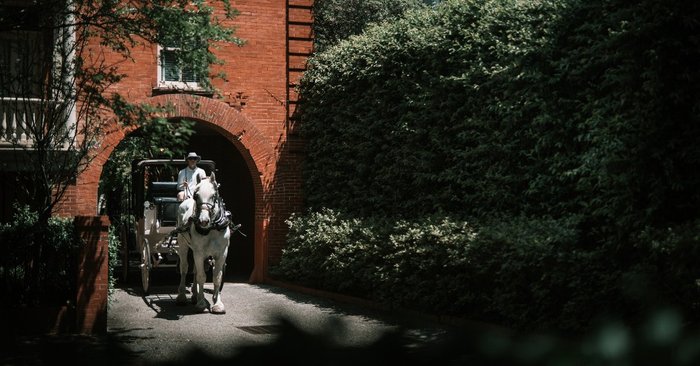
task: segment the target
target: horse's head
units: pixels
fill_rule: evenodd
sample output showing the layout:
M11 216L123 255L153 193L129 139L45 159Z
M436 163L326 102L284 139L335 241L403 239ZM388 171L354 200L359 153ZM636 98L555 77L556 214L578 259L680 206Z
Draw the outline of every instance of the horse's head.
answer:
M193 197L196 203L195 211L197 216L197 220L201 228L208 229L216 216L220 208L218 206L218 185L215 179L215 175L213 171L209 177L202 179L198 176L196 185L193 192Z

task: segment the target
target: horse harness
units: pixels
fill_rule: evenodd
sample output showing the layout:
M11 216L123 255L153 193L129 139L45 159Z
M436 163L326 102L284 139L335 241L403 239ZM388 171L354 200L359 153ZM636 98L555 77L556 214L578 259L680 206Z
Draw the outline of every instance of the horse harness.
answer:
M208 235L211 230L224 231L227 227L231 229L232 232L238 232L245 237L246 235L239 231L241 224L234 224L231 218L231 212L226 210L224 200L219 196L218 187L216 187L216 192L214 200L214 203L207 202L199 203L195 194L192 194L192 198L194 199L196 204L194 213L189 219L187 223L181 227L177 228L170 233L171 237L175 237L179 233L187 233L190 225L194 224L196 231L201 235ZM203 228L199 221L199 215L202 210L206 210L210 212L215 211L216 215L212 220L212 225L208 228ZM218 211L214 209L218 207Z
M231 225L231 213L225 209L225 204L219 193L217 185L216 183L215 185L216 192L213 199L214 203L208 202L202 202L200 203L197 195L193 194L196 203L194 215L192 215L192 219L195 226L195 230L201 235L207 235L213 228L221 232ZM211 217L213 211L212 224L207 228L202 228L199 219L200 211L209 211Z

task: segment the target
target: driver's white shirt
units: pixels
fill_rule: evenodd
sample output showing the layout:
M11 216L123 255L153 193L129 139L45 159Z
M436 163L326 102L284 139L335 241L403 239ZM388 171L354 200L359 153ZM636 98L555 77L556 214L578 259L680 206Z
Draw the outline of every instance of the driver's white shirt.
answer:
M196 167L193 170L187 167L179 171L178 177L177 186L178 191L185 191L186 198L191 197L191 190L196 184L196 177L200 175L200 178L206 178L206 172L202 168ZM187 180L189 189L185 189L184 184L183 183Z

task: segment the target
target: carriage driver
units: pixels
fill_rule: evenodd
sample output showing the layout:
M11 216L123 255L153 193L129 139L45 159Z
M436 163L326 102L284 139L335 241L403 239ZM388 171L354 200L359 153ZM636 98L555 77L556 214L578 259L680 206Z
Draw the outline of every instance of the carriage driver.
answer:
M196 185L197 180L196 179L198 175L201 179L206 178L206 172L201 168L197 167L197 163L202 159L194 152L189 152L186 158L187 165L188 166L179 171L177 185L178 192L177 197L178 201L181 202L188 198L192 197L192 193L191 189Z
M194 203L192 190L197 183L197 177L202 178L206 178L206 172L201 168L197 167L197 163L202 159L195 152L191 152L186 156L187 166L179 171L177 183L177 199L180 203L178 210L178 223L176 229L171 232L171 236L175 236L178 232L182 232L186 231L191 218L194 213Z

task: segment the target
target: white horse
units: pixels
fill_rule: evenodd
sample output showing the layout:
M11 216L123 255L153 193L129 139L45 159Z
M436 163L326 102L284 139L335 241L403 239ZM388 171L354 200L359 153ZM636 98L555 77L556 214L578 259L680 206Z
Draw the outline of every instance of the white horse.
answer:
M178 228L189 225L187 231L178 233L177 238L180 274L180 283L178 289L177 304L187 304L186 287L186 277L188 270L188 249L192 249L195 268L193 272L195 278L192 288L192 301L200 312L206 310L208 304L204 297L203 287L206 280L205 261L213 261L212 277L214 290L210 312L216 314L225 314L225 307L221 299L220 292L230 239L231 231L229 227L229 220L223 201L219 195L218 186L213 171L209 177L202 179L198 177L197 183L193 189L193 198L189 198L181 203L178 218Z

